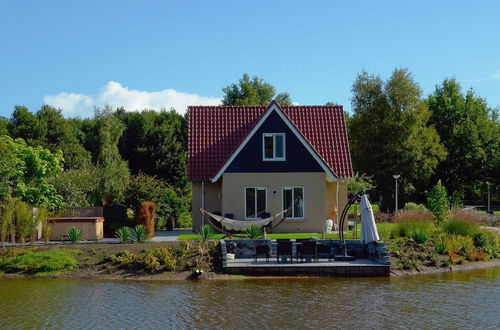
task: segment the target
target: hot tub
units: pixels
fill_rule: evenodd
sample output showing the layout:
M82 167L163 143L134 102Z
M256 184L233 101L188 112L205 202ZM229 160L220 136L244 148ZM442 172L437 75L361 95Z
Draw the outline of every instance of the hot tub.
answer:
M103 239L103 227L104 217L63 217L61 218L53 218L49 220L52 226L52 232L51 230L50 240L63 240L67 239L67 232L70 227L77 227L81 229L83 234L82 240L99 240Z

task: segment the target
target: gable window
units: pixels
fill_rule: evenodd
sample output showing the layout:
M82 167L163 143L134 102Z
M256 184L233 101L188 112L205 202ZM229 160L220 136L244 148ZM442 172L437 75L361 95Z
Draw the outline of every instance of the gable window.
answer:
M288 218L293 219L304 219L304 191L303 187L283 187L283 201L282 199L283 211L290 207L292 212L289 214Z
M263 213L266 213L266 188L260 187L246 187L245 190L245 218L250 219L256 219L261 217Z
M285 161L285 133L263 133L263 160L267 161L270 160Z

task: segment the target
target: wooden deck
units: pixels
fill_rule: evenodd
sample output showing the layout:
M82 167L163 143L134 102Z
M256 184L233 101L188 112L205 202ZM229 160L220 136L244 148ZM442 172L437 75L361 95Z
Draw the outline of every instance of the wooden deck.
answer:
M319 262L297 262L293 259L293 263L277 263L276 258L272 258L268 263L265 258L258 258L256 263L253 259L244 258L239 259L228 260L225 269L227 273L234 274L243 274L257 276L291 276L298 275L321 276L389 276L390 269L390 265L382 265L374 261L366 259L359 259L352 261L330 261L327 259L320 259Z

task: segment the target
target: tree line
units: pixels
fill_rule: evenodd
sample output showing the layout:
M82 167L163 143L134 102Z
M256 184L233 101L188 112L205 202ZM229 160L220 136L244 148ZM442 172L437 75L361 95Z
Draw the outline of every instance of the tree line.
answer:
M60 110L44 104L39 110L32 112L24 106L16 106L9 118L0 118L0 149L5 151L0 155L2 188L0 192L0 199L4 200L9 196L20 197L33 204L47 204L52 209L74 206L109 205L122 202L136 212L141 201L152 200L158 203L159 228L189 225L191 193L186 175L187 139L187 117L172 110L129 112L122 108L113 109L108 106L96 110L93 118L65 118ZM401 174L399 201L425 201L426 193L440 179L454 202L485 199L485 182L490 181L494 197L498 199L498 183L500 176L500 135L498 111L488 106L486 101L471 90L464 92L456 79L445 79L429 96L424 96L420 87L408 70L396 69L388 79L363 71L356 78L352 87L352 114L345 113L353 164L357 176L373 182L372 196L378 200L383 210L394 206L394 174ZM222 103L226 105L267 105L275 98L281 106L293 104L289 93L278 93L273 85L258 77L245 74L240 80L223 88L224 95ZM39 193L51 195L51 201L25 197L20 187L36 187L41 177L45 186ZM32 171L27 164L36 160L52 163L51 171ZM24 168L26 173L20 173L18 168ZM39 156L29 157L30 152Z

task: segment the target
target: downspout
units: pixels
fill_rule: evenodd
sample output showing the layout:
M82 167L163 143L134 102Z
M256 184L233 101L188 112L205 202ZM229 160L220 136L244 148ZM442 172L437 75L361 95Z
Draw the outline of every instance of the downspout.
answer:
M204 209L205 209L205 183L206 182L202 181L201 192L201 208ZM203 213L202 218L202 226L205 225L205 216Z

